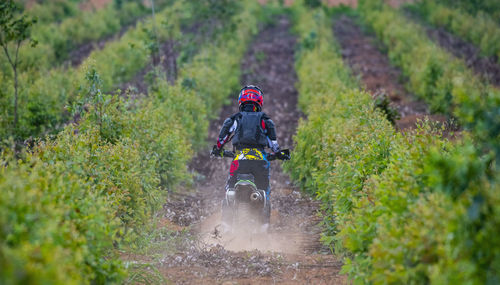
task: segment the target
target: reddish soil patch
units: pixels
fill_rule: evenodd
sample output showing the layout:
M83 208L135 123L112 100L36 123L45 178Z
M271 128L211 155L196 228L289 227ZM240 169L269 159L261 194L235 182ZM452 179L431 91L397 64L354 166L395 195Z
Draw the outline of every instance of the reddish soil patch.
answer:
M358 4L358 0L323 0L323 4L324 3L330 7L332 7L342 5L350 6L351 7L356 8ZM386 3L393 7L398 7L406 3L412 3L415 1L413 0L386 0ZM284 0L284 5L289 6L293 4L294 0ZM262 4L266 4L269 0L257 0Z
M332 7L335 6L344 5L356 8L359 2L356 0L325 0L328 6ZM396 8L404 4L414 2L414 0L386 0L385 2L389 5Z
M114 0L87 0L89 1L85 1L80 4L80 8L82 11L86 11L102 9L103 8L107 5L113 1Z
M28 0L24 2L24 7L26 10L30 10L37 2L37 0Z
M363 84L369 92L373 95L384 93L388 95L392 106L397 109L401 117L396 123L397 128L403 130L415 127L418 120L422 120L427 117L433 121L445 122L447 117L440 115L429 115L429 111L427 106L423 101L416 100L415 96L407 92L404 86L400 81L403 77L401 71L390 64L388 57L377 48L376 42L372 37L365 35L352 19L342 15L334 24L334 32L336 37L340 43L344 60L351 66L354 73L360 76Z
M326 0L327 5L331 7L342 5L346 5L352 7L357 7L358 0Z
M230 160L210 160L208 147L194 158L191 168L199 174L196 193L174 198L165 205L165 216L174 223L181 225L193 225L196 238L172 255L165 255L158 261L158 269L169 280L178 284L255 284L270 283L295 284L346 284L346 277L337 274L342 264L319 243L318 203L303 195L292 185L288 176L281 171L280 162L273 162L271 168L272 207L271 226L268 234L248 237L247 246L255 238L253 251L249 246L237 249L216 230L219 219L220 203L224 193L224 187L228 173ZM287 18L280 18L273 24L263 29L249 49L241 65L245 67L242 74L241 85L250 84L259 85L264 90L265 102L264 111L268 113L277 126L278 139L283 147L290 147L300 116L297 106L297 92L294 86L296 79L294 68L294 51L295 39L289 32L290 24ZM215 141L224 119L237 111L236 90L229 105L224 107L220 113L219 118L212 121L208 138L211 143ZM279 247L288 241L289 246ZM262 246L262 241L266 241L267 246Z
M408 3L412 3L416 1L414 0L386 0L385 2L389 5L396 8L400 7L400 6Z

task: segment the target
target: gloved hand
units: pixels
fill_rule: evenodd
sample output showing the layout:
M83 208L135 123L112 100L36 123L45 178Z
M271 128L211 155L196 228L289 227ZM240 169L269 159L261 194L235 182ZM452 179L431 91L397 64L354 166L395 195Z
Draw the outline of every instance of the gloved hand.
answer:
M210 154L212 155L210 156L222 156L222 148L220 149L216 147L218 146L214 145L212 150Z
M273 152L276 153L280 152L280 148L278 143L276 142L278 141L273 140L275 141L271 141L271 145L270 147Z

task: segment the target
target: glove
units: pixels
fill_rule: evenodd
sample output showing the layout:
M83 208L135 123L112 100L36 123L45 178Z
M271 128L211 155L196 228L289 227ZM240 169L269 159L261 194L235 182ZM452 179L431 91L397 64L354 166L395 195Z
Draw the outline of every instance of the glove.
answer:
M214 145L212 150L210 154L212 155L210 156L222 156L222 149L217 148L217 147L218 146Z
M276 140L272 141L271 140L271 145L270 147L273 152L276 153L280 152L280 148L279 145Z

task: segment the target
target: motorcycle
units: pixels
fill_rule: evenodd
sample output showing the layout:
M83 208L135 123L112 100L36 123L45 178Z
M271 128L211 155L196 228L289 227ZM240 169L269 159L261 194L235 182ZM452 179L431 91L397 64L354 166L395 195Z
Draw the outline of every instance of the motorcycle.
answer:
M258 231L263 232L267 232L268 224L264 222L264 216L269 215L271 206L265 190L257 189L254 176L250 173L238 173L235 185L233 189L227 189L222 209L230 212L231 218L228 225L223 223L223 231L228 232L250 232L255 233ZM276 153L266 153L267 160L272 161L277 159L282 160L290 160L290 152L287 148ZM234 158L236 154L232 151L224 150L220 153L222 158Z

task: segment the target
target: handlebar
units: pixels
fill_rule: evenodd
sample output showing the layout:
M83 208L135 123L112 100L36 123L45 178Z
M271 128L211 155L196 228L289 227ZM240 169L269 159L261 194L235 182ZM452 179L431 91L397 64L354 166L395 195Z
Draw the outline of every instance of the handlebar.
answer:
M272 161L277 159L282 160L289 160L290 158L290 153L289 149L284 149L279 152L275 153L265 153L267 160ZM221 157L225 157L232 158L236 157L235 152L227 150L223 150Z
M235 157L235 153L232 151L227 150L223 150L223 155L221 156L226 157L233 158Z

